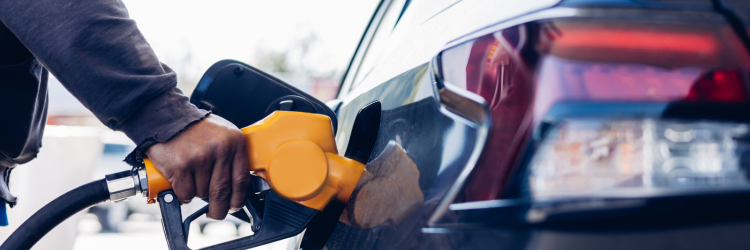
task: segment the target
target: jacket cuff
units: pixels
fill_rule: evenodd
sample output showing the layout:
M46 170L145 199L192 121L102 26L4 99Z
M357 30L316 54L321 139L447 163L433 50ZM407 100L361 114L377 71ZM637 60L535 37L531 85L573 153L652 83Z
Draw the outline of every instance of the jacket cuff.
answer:
M182 131L190 125L201 120L210 114L210 111L202 110L189 103L189 98L182 93L178 88L174 87L160 95L142 106L124 123L117 129L123 132L138 145L128 156L125 160L130 165L140 165L147 149L154 144L167 141Z

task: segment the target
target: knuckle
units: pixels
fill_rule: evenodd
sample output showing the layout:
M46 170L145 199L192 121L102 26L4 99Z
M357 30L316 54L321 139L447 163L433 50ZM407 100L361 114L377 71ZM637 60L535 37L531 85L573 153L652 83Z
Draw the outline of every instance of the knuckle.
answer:
M229 135L232 139L239 140L240 140L244 139L244 135L241 130L237 129L232 129L231 131L230 129Z
M175 158L171 160L173 165L175 166L182 167L189 165L189 160L184 157L175 157Z
M212 169L213 169L213 165L210 164L206 162L202 162L201 164L197 164L194 171L198 175L202 175L210 177Z
M211 140L208 142L208 146L213 149L213 148L217 148L217 147L221 146L222 142L221 140L213 139L215 140Z
M209 158L210 156L207 150L204 149L199 147L195 147L190 151L189 156L189 160L188 160L190 164L198 165L201 164Z
M231 188L225 186L223 187L216 188L210 191L209 198L212 199L219 201L226 201L230 198L232 190Z
M237 190L241 190L245 189L251 185L251 179L249 175L249 174L245 175L241 175L234 178L233 183L233 188Z
M226 140L218 139L216 140L211 140L209 143L209 147L217 152L222 152L226 150Z
M244 145L245 143L245 137L243 133L239 130L236 130L235 133L237 135L233 135L232 140L233 138L233 142L239 145Z

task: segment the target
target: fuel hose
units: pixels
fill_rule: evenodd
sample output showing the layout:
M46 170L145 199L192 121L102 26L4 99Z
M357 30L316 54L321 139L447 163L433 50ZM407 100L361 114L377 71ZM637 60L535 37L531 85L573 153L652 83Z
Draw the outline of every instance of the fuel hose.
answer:
M35 213L11 234L9 238L0 246L0 250L24 250L29 249L51 230L63 221L67 219L71 216L87 208L110 199L110 194L107 182L104 178L81 186L72 190L53 200Z

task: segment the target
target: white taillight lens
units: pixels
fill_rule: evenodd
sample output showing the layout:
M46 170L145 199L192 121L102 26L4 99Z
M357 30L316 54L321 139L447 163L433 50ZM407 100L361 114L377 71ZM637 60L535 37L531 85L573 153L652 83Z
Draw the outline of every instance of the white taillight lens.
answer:
M529 184L532 197L539 199L590 196L650 196L676 192L685 192L732 188L749 188L750 184L744 169L740 165L742 153L750 153L750 145L743 140L748 134L748 125L737 123L713 122L687 122L658 120L654 119L626 120L571 119L562 121L548 131L531 161Z

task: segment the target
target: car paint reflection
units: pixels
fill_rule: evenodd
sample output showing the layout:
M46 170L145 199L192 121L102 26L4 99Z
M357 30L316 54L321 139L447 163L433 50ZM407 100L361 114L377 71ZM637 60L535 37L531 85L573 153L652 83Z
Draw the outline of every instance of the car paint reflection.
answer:
M417 248L434 249L449 245L443 236L421 233L427 221L469 159L477 129L459 120L440 112L433 85L432 73L428 64L424 64L406 72L362 94L341 106L339 113L339 130L337 141L340 150L346 148L350 134L345 132L351 130L357 112L366 105L377 100L382 103L382 112L376 145L369 159L368 171L382 157L396 159L395 165L381 166L387 168L399 166L399 169L386 169L391 174L416 167L416 175L412 177L424 202L419 199L415 190L404 209L400 210L400 214L387 219L374 220L364 224L353 223L346 218L337 225L326 246L329 249L370 249ZM456 221L452 212L445 215L442 222ZM403 152L402 156L394 157L396 145ZM348 206L356 206L357 200L353 199ZM410 160L413 164L407 164Z

